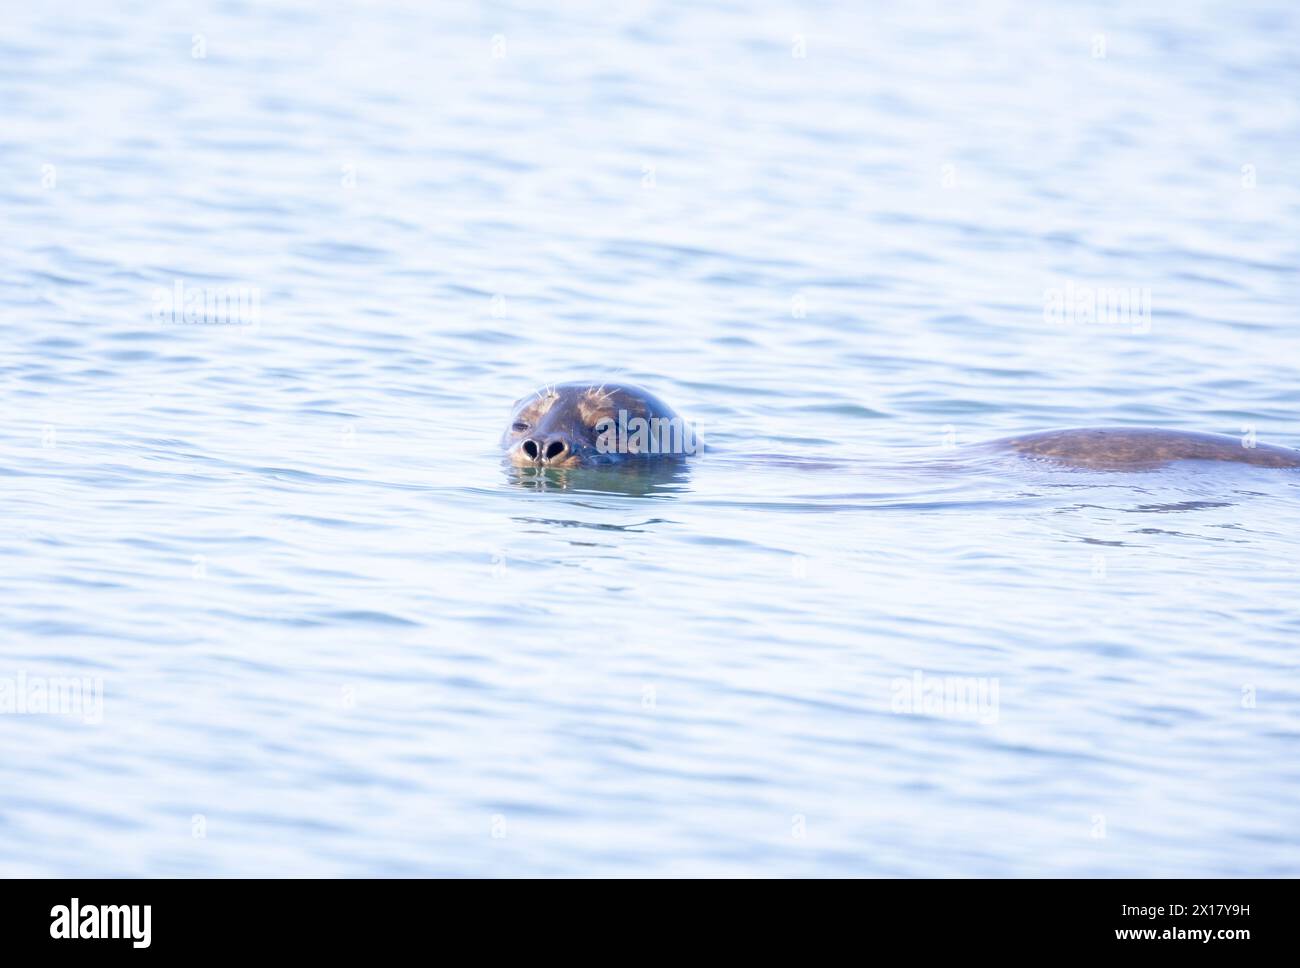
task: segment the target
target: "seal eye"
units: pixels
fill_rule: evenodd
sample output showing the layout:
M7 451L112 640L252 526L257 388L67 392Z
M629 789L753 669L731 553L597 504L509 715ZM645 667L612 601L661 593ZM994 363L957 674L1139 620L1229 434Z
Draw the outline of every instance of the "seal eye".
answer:
M521 421L515 421L512 426L513 431L518 432L522 432L528 429L529 425L525 422Z

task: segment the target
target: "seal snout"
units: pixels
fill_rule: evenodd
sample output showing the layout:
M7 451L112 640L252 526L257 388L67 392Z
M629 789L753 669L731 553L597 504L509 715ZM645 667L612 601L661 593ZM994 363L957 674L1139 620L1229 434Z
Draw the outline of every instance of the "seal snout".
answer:
M558 434L554 434L544 438L530 437L523 440L519 446L522 453L529 461L539 464L548 464L561 462L573 452L573 448L565 436Z

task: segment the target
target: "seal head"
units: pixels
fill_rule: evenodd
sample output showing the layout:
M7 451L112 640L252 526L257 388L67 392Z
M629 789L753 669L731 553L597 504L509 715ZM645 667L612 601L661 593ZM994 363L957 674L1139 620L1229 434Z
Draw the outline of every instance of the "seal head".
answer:
M509 461L516 466L560 468L615 464L622 461L655 458L678 458L698 452L700 444L694 429L657 397L636 385L612 383L597 384L579 381L546 386L516 402L500 443Z

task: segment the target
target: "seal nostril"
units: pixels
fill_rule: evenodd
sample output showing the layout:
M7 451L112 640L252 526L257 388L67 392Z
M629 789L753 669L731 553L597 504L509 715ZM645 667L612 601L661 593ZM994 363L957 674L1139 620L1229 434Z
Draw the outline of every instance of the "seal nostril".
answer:
M565 443L561 440L552 440L546 445L545 455L547 460L552 460L564 453L566 449Z
M539 456L540 451L538 443L531 439L526 439L521 443L521 448L525 455L531 460L537 460Z

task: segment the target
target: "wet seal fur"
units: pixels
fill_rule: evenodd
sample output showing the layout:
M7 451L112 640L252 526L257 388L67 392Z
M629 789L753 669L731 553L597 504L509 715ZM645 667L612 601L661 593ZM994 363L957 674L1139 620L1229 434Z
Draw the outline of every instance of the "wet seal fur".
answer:
M681 459L685 454L610 447L610 437L601 438L612 422L624 418L682 422L677 413L648 391L634 385L577 381L547 386L515 402L501 445L512 465L529 468L571 468L634 461ZM999 439L975 446L986 451L1010 453L1078 468L1108 470L1150 470L1181 460L1232 462L1275 468L1300 468L1300 451L1217 434L1138 427L1105 427L1046 431Z
M1157 468L1179 460L1194 460L1232 462L1277 468L1300 468L1300 451L1218 434L1139 427L1107 427L1103 428L1046 431L992 441L986 447L1012 451L1023 456L1053 461L1080 468L1110 470L1144 470Z
M575 382L548 385L514 403L510 421L500 441L509 461L517 467L571 468L653 460L674 461L696 452L699 444L691 427L691 447L667 452L647 446L645 438L625 433L628 424L689 427L675 411L649 392L632 384Z

